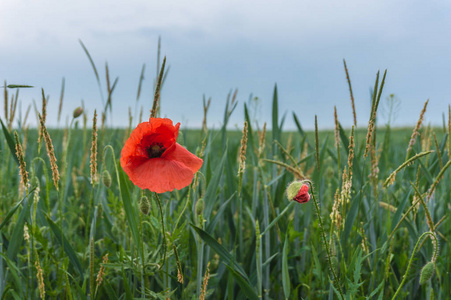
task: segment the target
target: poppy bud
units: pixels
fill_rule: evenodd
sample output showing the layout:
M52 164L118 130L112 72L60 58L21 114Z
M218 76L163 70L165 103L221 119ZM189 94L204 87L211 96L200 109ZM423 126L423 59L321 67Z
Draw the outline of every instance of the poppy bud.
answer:
M301 203L305 203L309 201L310 200L310 196L308 193L308 185L306 184L302 181L293 181L288 187L286 191L288 199L291 201L293 200L298 202Z
M147 197L146 196L142 196L139 203L139 207L142 213L146 215L149 214L150 210L150 203Z
M203 213L204 207L204 202L203 198L201 198L197 201L196 206L196 213L197 215L201 215Z
M83 108L81 107L77 107L73 112L73 118L75 119L79 117L83 112Z
M102 174L102 181L104 185L108 188L111 186L112 180L110 173L109 174L108 170L104 170Z
M424 284L430 279L433 277L435 270L435 263L431 261L432 262L429 262L422 268L420 276L420 280L419 282L420 284Z

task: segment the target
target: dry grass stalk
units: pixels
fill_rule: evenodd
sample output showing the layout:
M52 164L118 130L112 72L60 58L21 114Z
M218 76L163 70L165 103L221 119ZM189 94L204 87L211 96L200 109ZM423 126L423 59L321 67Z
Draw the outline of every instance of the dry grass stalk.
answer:
M23 120L22 127L22 128L26 127L26 123L28 118L31 107L31 105L29 105L25 114L25 116Z
M143 110L143 106L141 106L139 117L139 124L142 123Z
M37 270L36 274L37 280L39 284L39 290L41 299L45 299L45 286L43 274L43 271L40 265L39 259L37 257L35 262L36 272Z
M247 121L245 121L242 133L241 145L240 150L239 166L238 173L239 175L244 173L246 158L247 140L248 140L247 136L248 130L248 125Z
M27 125L26 127L22 127L23 129L23 144L22 144L24 156L26 153L27 146L28 134L29 128Z
M258 155L259 160L264 152L265 146L266 128L266 121L264 124L261 132L259 132L259 142Z
M288 152L287 157L288 155L291 151L292 151L294 147L292 147L293 139L293 135L290 131L290 133L288 137L286 148L287 154ZM288 156L287 158L289 158Z
M202 130L206 133L208 131L207 126L207 116L208 110L210 106L211 102L211 98L210 97L206 103L204 98L203 105L203 109L204 113L202 125Z
M443 168L443 164L442 157L438 141L436 137L435 131L434 133L433 131L433 136L436 148L438 158L440 167L441 170Z
M96 282L96 292L98 288L102 283L105 275L105 267L104 265L108 263L108 253L103 256L102 266L101 264L99 271L97 275Z
M28 173L26 170L26 164L24 158L24 152L20 143L18 135L16 131L14 132L15 136L15 138L16 144L15 142L16 154L19 161L19 166L21 178L21 182L23 186L23 187L27 188L29 186Z
M316 158L317 168L318 172L320 168L319 153L319 143L318 130L317 115L315 115L315 142Z
M203 281L201 289L201 293L199 299L201 300L205 300L207 288L208 282L210 275L210 269L209 271L210 266L210 262L208 262L206 270Z
M416 138L419 134L419 130L422 124L424 116L429 100L429 98L425 103L423 108L421 111L420 116L414 129L410 140L408 146L407 150L407 154L408 156L410 152L414 144L415 144Z
M354 130L354 126L352 126L351 133L349 140L349 144L348 149L349 149L348 160L349 176L352 177L353 171L352 173L354 154L355 145Z
M101 123L101 131L103 132L105 128L106 118L106 113L104 112L102 112Z
M415 160L421 157L429 154L435 151L429 150L431 151L427 151L419 153L412 157L407 160L391 173L384 183L384 185L382 186L386 187L393 184L395 180L396 175L399 171L405 167L409 166Z
M159 72L157 84L155 90L154 99L151 111L151 116L149 117L153 118L157 117L157 113L159 109L160 93L161 88L163 79L164 72L166 61L166 57L164 57L160 72Z
M247 143L248 137L247 139L248 129L248 124L245 120L242 135L240 151L239 164L238 172L239 180L239 192L241 191L242 181L242 179L246 164L246 155Z
M238 91L238 89L235 89L234 93L232 97L232 98L231 102L232 108L234 103L235 103Z
M11 97L10 110L9 116L9 120L7 120L8 124L8 129L11 130L12 128L13 122L15 115L17 106L18 98L19 91L17 90L15 98L13 94Z
M58 122L60 122L61 114L62 110L63 102L65 87L65 79L63 76L62 82L62 86L61 90L60 99L58 110L58 119L57 117Z
M332 224L331 226L335 226L338 232L340 230L341 224L341 220L342 220L340 212L340 205L341 201L340 200L340 195L338 187L334 196L334 201L331 214L330 215L331 220Z
M173 246L173 248L176 260L177 272L177 281L182 284L183 284L183 274L182 270L181 265L178 254L177 248L174 243Z
M57 160L54 152L54 148L51 139L44 122L43 118L39 113L39 118L41 126L42 135L43 135L46 146L48 156L50 161L52 172L53 181L56 188L58 191L59 174L57 164Z
M429 202L430 199L435 191L436 188L438 184L443 177L444 172L451 166L451 160L449 160L445 166L441 169L439 173L435 179L428 192L427 198L427 202Z
M346 74L346 76L349 88L351 101L352 108L354 121L354 126L357 127L357 120L356 116L355 103L352 89L351 82L345 59L343 59L344 66Z
M95 109L93 120L92 138L90 167L91 167L91 184L95 184L97 180L97 114Z
M334 133L335 141L335 145L337 148L337 152L339 153L340 138L339 133L339 124L337 112L336 106L334 106L334 118L335 124Z
M43 89L41 89L42 95L42 109L40 117L39 115L40 121L40 125L41 123L39 130L38 141L39 147L41 144L42 138L44 134L42 124L44 124L45 126L47 112L46 108L47 104L47 101Z
M5 120L8 120L8 96L7 83L5 80L4 85L4 112Z

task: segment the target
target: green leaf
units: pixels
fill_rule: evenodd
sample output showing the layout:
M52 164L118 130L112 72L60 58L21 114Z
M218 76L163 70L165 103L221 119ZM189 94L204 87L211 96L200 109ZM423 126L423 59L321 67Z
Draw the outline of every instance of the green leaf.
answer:
M55 224L53 220L46 214L45 213L45 217L46 219L48 224L59 243L61 245L63 245L63 248L67 255L70 261L81 277L83 282L84 279L83 270L83 269L79 260L75 252L64 235L62 233L60 229L57 224Z
M258 300L259 298L257 294L253 288L249 285L248 281L243 278L241 274L236 271L233 267L228 265L229 264L225 264L226 266L229 270L238 284L241 288L242 292L246 295L248 299L253 299Z
M211 236L208 233L201 229L190 223L191 227L194 229L201 239L221 257L221 258L226 261L224 262L234 268L242 277L246 279L247 282L249 282L249 278L247 276L245 272L242 268L230 254L224 247L220 244Z
M283 290L285 295L285 299L289 299L291 287L290 282L290 280L288 268L288 234L286 234L283 248L282 261L282 278Z
M124 205L125 215L132 234L132 237L137 248L140 250L139 233L138 228L137 219L130 195L129 191L126 176L119 164L118 169L120 181L120 189L121 199ZM140 253L141 255L141 251L137 251Z
M346 244L354 222L356 218L358 213L362 195L361 191L359 191L359 192L354 198L353 196L351 206L350 208L346 215L345 226L343 234L343 239L342 241L345 246Z
M223 174L223 170L224 166L227 156L228 152L226 147L225 149L221 159L218 165L216 165L215 170L210 181L208 183L207 189L204 197L206 205L205 206L204 213L204 217L207 221L208 220L215 204L216 195L219 184L221 177Z
M212 234L220 218L225 210L225 209L235 195L235 192L227 201L222 204L218 210L215 215L208 224L207 229L206 231Z
M15 144L14 140L8 130L5 126L3 122L0 117L0 121L2 128L3 132L5 136L6 140L11 152L11 154L18 165L19 165L19 161L16 155Z
M339 124L339 130L340 138L343 144L345 150L348 155L349 153L349 141L348 137L347 137L345 132L340 123Z
M4 253L0 252L0 256L4 259L13 277L15 286L16 286L16 292L17 290L22 297L22 290L25 284L21 282L21 273L17 266L14 263L14 262L9 259Z
M20 206L26 198L26 196L15 205L10 210L4 218L0 225L0 230L2 229L14 214L16 211ZM29 195L30 194L33 192L35 188L33 188L33 189L29 191Z
M294 112L292 113L295 124L298 130L301 135L301 136L305 136L305 133L295 113Z
M7 88L15 89L16 88L32 88L35 86L27 85L22 85L14 84L11 84L7 85Z
M23 241L23 236L25 220L29 215L31 205L31 201L29 199L25 199L24 206L21 211L18 218L13 230L8 247L7 252L7 257L11 260L15 259L19 251L21 245Z

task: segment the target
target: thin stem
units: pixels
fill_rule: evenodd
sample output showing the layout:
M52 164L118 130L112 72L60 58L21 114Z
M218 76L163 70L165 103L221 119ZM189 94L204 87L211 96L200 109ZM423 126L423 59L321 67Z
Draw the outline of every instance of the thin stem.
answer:
M410 269L413 259L414 256L416 252L420 242L425 235L430 235L434 236L434 237L437 242L437 239L433 232L424 232L419 238L414 248L410 259L405 273L403 276L403 279L400 284L397 290L392 299L393 300L394 300L399 293L401 289L407 278L408 273ZM435 247L435 249L433 259L437 256L437 248L439 247Z
M164 224L164 217L160 199L157 193L154 193L160 211L162 228L163 239L164 253L163 259L163 263L160 267L160 269L162 269L165 263L166 259L166 253L167 249L166 240L166 234Z
M320 208L316 199L314 191L313 184L311 181L306 181L309 183L311 190L312 197L314 202L319 221L321 235L325 246L327 255L327 260L328 264L333 276L333 280L335 288L338 290L342 299L345 299L340 285L339 279L335 271L331 261L331 254L324 230L324 227L320 212Z

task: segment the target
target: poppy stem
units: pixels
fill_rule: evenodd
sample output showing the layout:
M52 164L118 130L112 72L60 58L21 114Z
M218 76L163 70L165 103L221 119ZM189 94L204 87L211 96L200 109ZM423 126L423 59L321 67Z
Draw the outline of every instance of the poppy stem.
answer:
M154 193L160 211L162 228L163 240L164 252L163 259L163 263L160 267L160 271L162 269L166 261L166 253L167 249L166 240L166 234L164 224L164 219L163 212L161 204L161 201L157 193Z
M323 223L320 212L320 208L315 196L313 184L312 182L308 181L309 185L310 185L312 197L315 205L315 207L319 221L320 230L324 245L326 249L327 262L332 273L333 277L333 283L335 287L338 291L340 293L341 299L345 299L340 285L339 279L332 264L331 258L331 254L329 246L326 237L324 229Z

